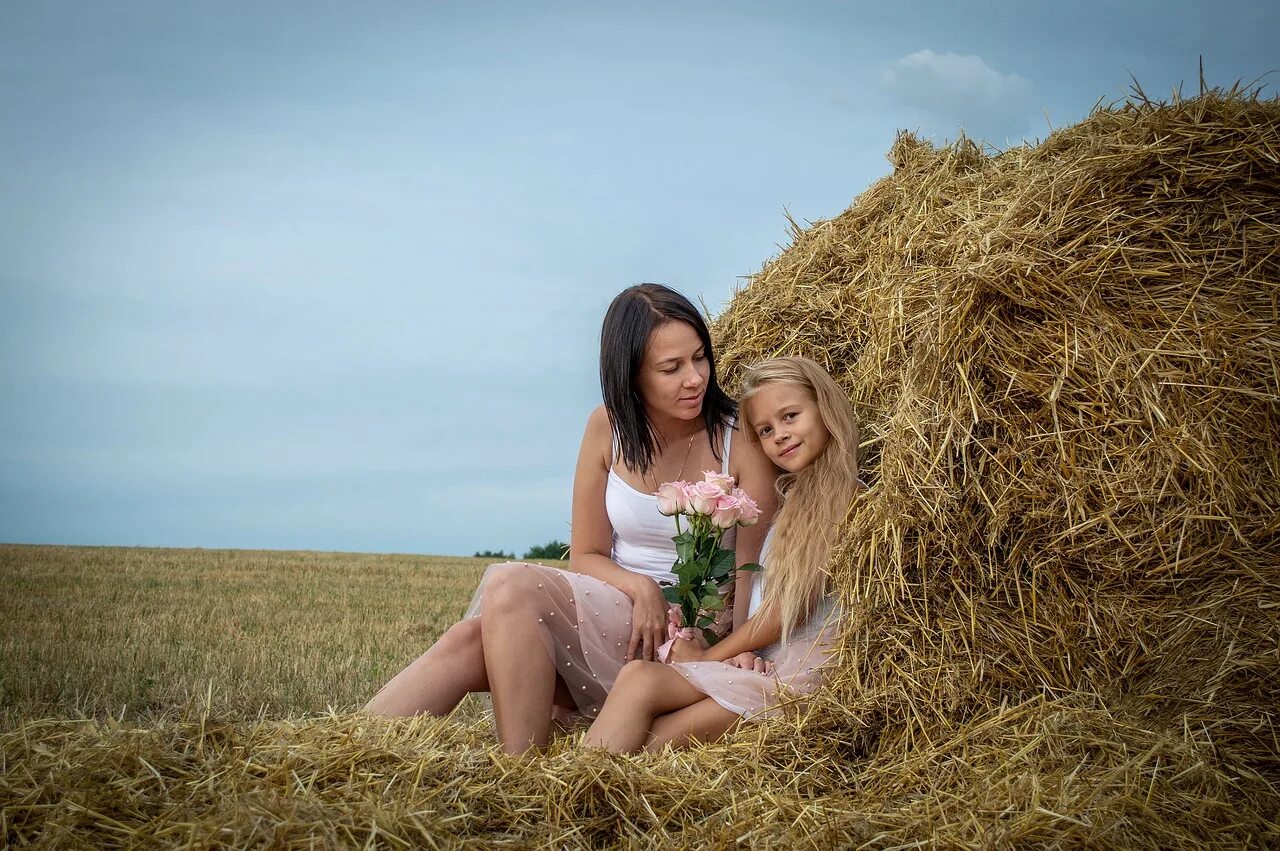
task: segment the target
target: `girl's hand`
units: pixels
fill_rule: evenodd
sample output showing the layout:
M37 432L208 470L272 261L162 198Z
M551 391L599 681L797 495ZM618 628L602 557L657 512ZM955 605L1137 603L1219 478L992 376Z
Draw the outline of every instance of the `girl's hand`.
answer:
M745 670L752 671L763 674L767 674L771 673L773 666L772 662L761 658L750 651L746 651L726 661L726 664Z
M699 643L688 639L676 638L673 643L666 662L696 662L703 661L704 650Z
M668 605L657 582L649 577L636 575L628 588L621 589L632 599L631 636L627 651L626 658L653 661L658 647L666 640L666 632Z

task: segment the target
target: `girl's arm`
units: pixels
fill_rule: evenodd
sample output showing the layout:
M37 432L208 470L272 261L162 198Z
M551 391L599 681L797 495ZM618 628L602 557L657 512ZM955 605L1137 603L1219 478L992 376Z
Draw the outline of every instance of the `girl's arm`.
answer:
M667 604L658 585L653 579L623 568L611 559L613 532L605 507L605 491L612 458L612 434L605 408L600 406L589 416L576 467L573 490L569 569L603 581L625 593L633 602L631 643L628 649L628 657L652 659L654 650L666 639L666 622Z
M735 478L738 487L742 488L759 506L761 513L759 522L753 526L738 528L735 546L736 566L759 561L762 544L775 512L777 499L775 486L778 470L762 451L758 442L747 433L743 422L732 433L730 472ZM740 571L735 575L734 594L733 633L738 632L746 621L753 581L757 581L754 572Z
M756 612L744 625L713 646L703 650L695 642L683 639L675 640L668 659L675 662L725 661L745 652L755 652L777 642L781 635L781 623L775 607L766 605Z

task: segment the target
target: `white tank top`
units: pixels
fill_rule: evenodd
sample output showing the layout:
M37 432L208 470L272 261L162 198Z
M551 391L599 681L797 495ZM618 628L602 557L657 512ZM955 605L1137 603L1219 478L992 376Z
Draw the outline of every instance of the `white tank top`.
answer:
M677 533L674 517L665 517L657 511L657 495L642 493L625 482L613 469L618 460L618 441L615 433L613 441L613 457L607 480L605 496L606 511L613 530L611 558L623 568L648 576L660 582L673 583L678 580L671 570L676 559L675 545L672 539ZM728 475L731 438L734 420L724 430L722 453L722 472ZM721 546L732 550L736 536L736 528L725 533Z

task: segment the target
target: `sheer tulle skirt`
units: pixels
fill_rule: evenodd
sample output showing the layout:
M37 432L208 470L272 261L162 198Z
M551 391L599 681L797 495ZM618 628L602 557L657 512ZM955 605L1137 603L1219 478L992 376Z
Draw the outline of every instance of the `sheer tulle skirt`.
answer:
M632 633L631 621L632 607L630 598L609 584L588 576L530 563L514 562L489 566L485 572L464 617L480 617L485 585L497 572L511 570L528 570L536 576L537 609L542 642L558 673L568 686L580 715L591 718L597 714L623 665Z
M624 664L631 634L632 600L606 582L587 576L531 563L513 562L491 565L484 574L464 617L480 617L486 584L497 572L510 570L531 571L536 580L537 608L542 644L574 698L576 709L572 715L558 714L560 723L570 725L596 717ZM769 675L740 669L721 662L675 663L671 666L695 687L722 706L750 720L768 717L822 685L824 668L835 651L841 609L830 596L789 638L787 645L776 644L761 651L759 655L775 664ZM732 614L729 606L717 626L728 625Z
M672 667L696 688L725 708L749 720L767 718L782 711L783 706L793 704L821 685L824 679L824 668L835 652L841 610L834 597L828 597L798 630L793 631L786 645L774 644L757 654L775 664L768 675L737 668L722 662L673 663Z

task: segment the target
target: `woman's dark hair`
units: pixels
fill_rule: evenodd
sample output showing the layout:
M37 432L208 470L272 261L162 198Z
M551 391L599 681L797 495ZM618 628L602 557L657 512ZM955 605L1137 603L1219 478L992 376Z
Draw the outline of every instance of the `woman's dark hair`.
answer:
M688 299L666 286L653 283L641 283L627 288L614 298L604 318L601 334L600 374L603 399L625 466L642 474L649 472L657 450L657 437L636 383L651 333L666 322L681 321L692 327L700 339L710 366L710 373L703 399L702 412L713 451L718 459L723 432L736 412L736 404L723 391L717 381L714 355L707 325Z

